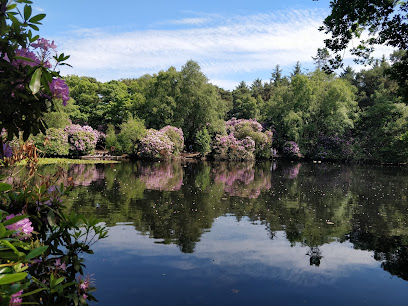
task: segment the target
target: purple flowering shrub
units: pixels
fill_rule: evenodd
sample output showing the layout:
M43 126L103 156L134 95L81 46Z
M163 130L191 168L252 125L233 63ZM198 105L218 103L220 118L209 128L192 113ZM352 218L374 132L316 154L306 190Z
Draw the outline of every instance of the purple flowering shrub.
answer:
M94 152L97 143L100 136L100 133L89 126L82 126L74 124L67 126L64 130L68 135L69 150L71 154L78 155L92 154Z
M284 155L290 158L298 158L302 156L300 152L300 149L297 143L293 141L286 141L283 146L282 151Z
M141 139L139 144L138 155L143 158L150 159L165 159L170 158L172 154L174 149L174 144L166 134L162 132L152 129L146 131L146 135Z
M172 141L174 146L173 149L173 155L177 155L183 150L184 146L184 140L183 131L179 128L168 125L159 130L162 134L163 133L168 136L171 141Z
M262 125L253 119L248 120L246 119L239 119L233 118L225 123L228 135L218 135L217 134L212 146L214 159L239 160L250 160L255 158L270 158L270 149L272 145L272 134L270 131L262 132Z

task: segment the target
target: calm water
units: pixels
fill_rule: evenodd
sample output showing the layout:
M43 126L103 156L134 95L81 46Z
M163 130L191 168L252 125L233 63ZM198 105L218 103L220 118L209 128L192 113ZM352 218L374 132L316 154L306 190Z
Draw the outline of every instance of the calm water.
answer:
M69 168L79 184L71 193L68 204L69 210L99 217L109 228L109 238L99 241L94 247L95 254L86 257L87 272L93 274L98 289L95 295L102 305L320 305L408 305L408 168L297 163L248 163L164 162L158 163L126 163L110 165L76 165Z

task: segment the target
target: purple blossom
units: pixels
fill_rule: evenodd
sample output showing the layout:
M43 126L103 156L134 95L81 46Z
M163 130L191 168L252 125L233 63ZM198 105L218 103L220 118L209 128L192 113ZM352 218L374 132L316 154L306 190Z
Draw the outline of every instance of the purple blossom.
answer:
M67 102L69 99L69 90L68 86L65 81L59 78L55 79L53 79L53 80L49 85L53 98L62 99L64 107L65 105L66 107Z
M5 158L9 158L12 157L13 153L12 148L7 144L3 143L2 146L3 144L3 150L4 156ZM3 159L3 157L0 153L0 159Z
M152 129L148 129L145 137L140 140L139 149L139 155L142 157L154 159L164 159L169 157L173 154L174 144L166 134L161 131L159 131Z
M51 43L47 39L41 38L37 40L37 43L35 43L31 44L32 47L37 48L43 49L44 51L48 51L51 47L55 52L57 47L54 42L53 40Z
M6 228L13 231L17 231L17 235L20 234L27 235L22 239L27 239L31 234L34 229L31 222L28 218L25 218L17 222L6 226ZM6 220L8 220L14 217L23 214L18 214L16 215L12 214L8 216L7 215Z
M22 301L22 297L21 297L23 290L21 290L11 296L10 303L10 305L21 305Z

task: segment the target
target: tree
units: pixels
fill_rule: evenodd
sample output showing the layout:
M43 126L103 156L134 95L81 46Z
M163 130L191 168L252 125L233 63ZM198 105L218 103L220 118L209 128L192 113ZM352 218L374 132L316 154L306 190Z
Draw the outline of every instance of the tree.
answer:
M393 47L399 50L407 50L408 44L408 1L386 0L333 0L330 5L331 11L330 15L324 20L323 25L319 30L323 31L327 34L331 34L331 38L324 40L325 44L328 49L334 52L335 58L330 61L329 70L336 69L342 67L342 58L341 53L349 47L350 42L354 39L359 39L359 44L350 48L351 53L356 56L355 62L360 63L364 63L372 61L371 53L373 52L375 45L384 45ZM408 57L406 53L400 62L400 64L394 67L393 75L398 81L401 86L408 87L406 81L408 78ZM368 39L362 39L363 33L368 33Z
M271 74L271 80L275 86L278 86L282 80L282 70L279 65L276 65L274 70Z
M322 68L328 64L330 58L330 54L327 48L318 48L316 57L312 57L316 66L317 66L317 69L321 69Z
M302 74L301 67L301 65L299 61L298 60L291 75L291 77L292 77Z

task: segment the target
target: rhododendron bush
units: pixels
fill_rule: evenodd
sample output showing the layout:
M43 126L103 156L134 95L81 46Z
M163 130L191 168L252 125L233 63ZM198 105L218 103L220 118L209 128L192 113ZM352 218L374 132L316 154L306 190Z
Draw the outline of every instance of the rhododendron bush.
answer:
M73 124L65 127L64 131L67 133L70 153L74 155L79 155L90 154L94 152L97 143L100 136L100 133L89 126L82 126Z
M165 159L169 158L173 155L177 155L184 146L184 140L182 130L177 128L169 126L167 126L158 131L153 129L147 130L146 135L140 140L138 152L139 157L143 158L152 159Z
M215 159L237 160L249 160L257 158L270 158L270 151L272 144L272 132L268 131L262 133L262 125L253 119L239 119L233 118L225 123L227 135L216 135L212 146L213 152L212 152Z

